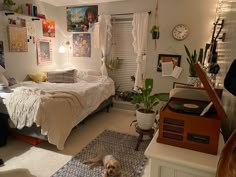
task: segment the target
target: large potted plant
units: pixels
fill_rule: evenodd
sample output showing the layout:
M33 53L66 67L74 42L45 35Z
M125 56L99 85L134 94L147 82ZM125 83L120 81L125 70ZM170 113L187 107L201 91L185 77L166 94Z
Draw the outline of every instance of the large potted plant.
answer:
M195 49L192 54L191 52L190 54L190 52L187 46L185 45L184 45L187 56L186 58L188 63L189 63L189 71L188 84L196 85L197 81L198 83L198 78L195 70L193 66L194 64L199 62L200 63L203 65L204 65L205 60L207 52L208 48L209 50L210 44L206 44L205 48L205 52L203 49L204 48L200 48L198 55Z
M168 93L163 93L153 94L152 96L153 83L153 79L147 79L146 78L145 83L143 88L139 87L136 95L134 95L132 100L131 103L136 105L137 106L136 113L137 122L140 129L147 130L152 128L155 121L156 113L157 112L152 109L160 102L158 101L167 101L168 99Z

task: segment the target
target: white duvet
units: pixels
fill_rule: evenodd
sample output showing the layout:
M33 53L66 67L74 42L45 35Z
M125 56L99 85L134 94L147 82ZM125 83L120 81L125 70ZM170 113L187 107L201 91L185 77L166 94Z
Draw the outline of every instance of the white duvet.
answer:
M16 88L14 92L9 94L4 101L8 110L10 116L16 127L21 128L24 126L30 127L34 123L41 127L42 133L47 134L49 143L56 145L58 149L63 149L65 142L74 126L75 126L98 107L102 101L103 101L115 93L114 82L108 77L99 76L89 81L80 80L76 83L69 84L57 83L45 83L23 82L15 86Z

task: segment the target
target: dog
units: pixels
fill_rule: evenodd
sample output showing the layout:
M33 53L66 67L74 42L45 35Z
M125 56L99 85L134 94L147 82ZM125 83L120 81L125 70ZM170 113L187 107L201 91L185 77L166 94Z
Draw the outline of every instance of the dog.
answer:
M102 177L122 177L121 168L119 161L116 159L115 158L113 155L109 154L102 153L95 157L84 161L83 163L89 165L90 169L94 168L96 166L103 166L106 168L103 170Z

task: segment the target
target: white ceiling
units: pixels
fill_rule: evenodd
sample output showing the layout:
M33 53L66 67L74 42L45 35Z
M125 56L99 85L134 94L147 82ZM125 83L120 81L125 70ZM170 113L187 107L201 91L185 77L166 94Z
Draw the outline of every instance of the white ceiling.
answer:
M39 0L55 6L67 6L82 5L94 4L103 3L109 2L120 1L128 1L126 0Z

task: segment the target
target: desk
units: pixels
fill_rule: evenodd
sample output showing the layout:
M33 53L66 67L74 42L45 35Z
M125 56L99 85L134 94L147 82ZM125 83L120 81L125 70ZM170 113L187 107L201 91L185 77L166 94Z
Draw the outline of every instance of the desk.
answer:
M146 156L151 159L151 166L150 177L215 177L217 165L220 156L220 152L222 151L224 144L223 136L221 134L219 139L218 154L214 155L199 152L177 147L159 143L155 142L158 136L158 130L155 135L145 152Z

